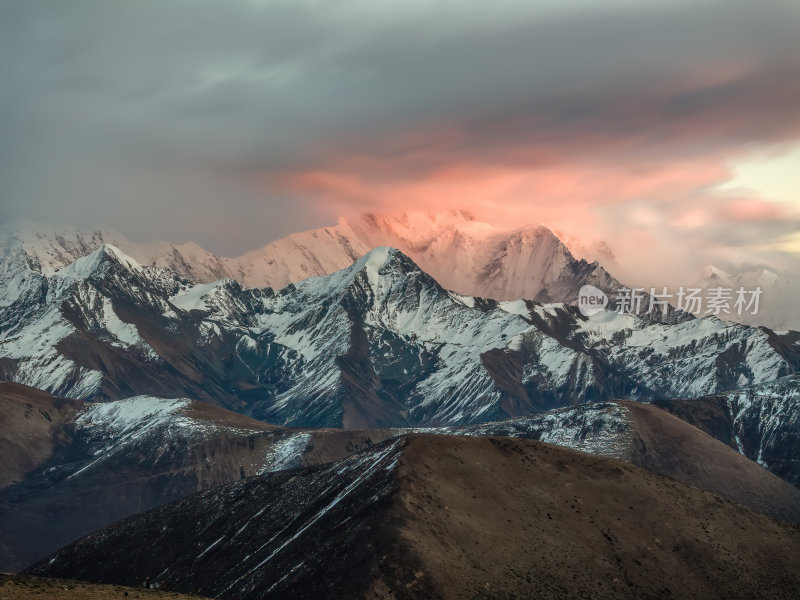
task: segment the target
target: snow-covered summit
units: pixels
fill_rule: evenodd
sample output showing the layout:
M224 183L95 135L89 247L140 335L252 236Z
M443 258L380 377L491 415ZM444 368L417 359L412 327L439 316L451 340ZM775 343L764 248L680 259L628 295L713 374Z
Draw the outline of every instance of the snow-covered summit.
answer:
M114 264L133 272L142 272L142 266L135 260L113 245L105 243L89 254L78 259L69 265L57 271L57 277L71 279L83 279L95 275L102 275Z
M731 275L722 269L710 264L707 265L698 273L697 280L700 281L710 282L714 280L717 280L721 282L728 282Z
M586 282L601 286L614 285L613 279L601 266L576 259L565 244L551 231L542 225L511 231L503 231L460 211L437 213L412 212L386 216L368 214L353 220L341 219L336 226L298 233L271 243L238 259L238 279L246 285L269 285L275 289L315 275L324 275L347 267L374 247L392 247L400 250L447 289L466 295L506 300L525 298L549 301L573 302L578 289Z
M351 265L341 270L331 274L307 279L297 283L291 287L299 291L324 290L324 294L330 294L332 289L340 289L353 283L360 276L374 291L381 285L381 280L391 273L402 276L421 271L412 260L401 251L395 248L387 247L378 247L365 254Z
M124 249L123 253L130 254L135 250L135 245L118 232L109 227L90 231L84 231L77 228L66 226L58 227L25 222L10 222L0 228L0 242L13 245L16 250L24 252L32 269L47 277L80 259L92 253L105 244Z

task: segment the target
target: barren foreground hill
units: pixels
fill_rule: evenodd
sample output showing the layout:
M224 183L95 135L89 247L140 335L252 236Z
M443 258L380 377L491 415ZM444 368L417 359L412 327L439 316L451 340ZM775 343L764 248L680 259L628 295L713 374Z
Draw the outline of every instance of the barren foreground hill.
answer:
M84 582L37 577L0 574L0 598L5 600L132 600L137 598L144 600L202 600L200 596L175 593L160 590L154 590L111 585L96 584Z
M268 474L207 491L108 526L33 566L31 573L131 585L150 575L172 589L224 598L721 598L793 598L800 587L800 530L700 490L628 464L530 440L422 435L411 435L384 443L332 465Z

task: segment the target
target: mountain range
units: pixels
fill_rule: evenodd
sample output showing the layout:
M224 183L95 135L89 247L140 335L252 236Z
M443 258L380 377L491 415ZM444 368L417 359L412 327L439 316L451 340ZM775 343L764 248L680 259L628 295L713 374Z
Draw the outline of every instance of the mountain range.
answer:
M171 589L223 598L597 598L728 598L792 597L800 583L800 533L794 528L711 494L631 465L534 441L492 437L429 436L416 434L393 439L328 466L267 474L203 492L110 525L47 557L27 571L32 574L131 585L150 577Z
M91 231L26 223L10 223L0 226L0 307L9 304L23 280L21 266L36 274L49 276L105 244L114 246L143 266L160 266L193 283L207 283L229 278L247 287L270 287L276 290L310 277L326 275L345 268L375 247L387 246L399 249L447 289L466 295L502 300L532 299L542 302L575 302L580 288L587 283L606 292L614 308L616 295L623 284L610 274L620 268L612 249L604 242L591 242L563 233L556 234L542 225L525 225L513 230L500 230L461 211L431 213L414 212L391 215L364 215L355 219L342 218L333 226L296 233L234 258L216 255L191 242L176 245L168 242L135 243L110 227ZM748 325L764 325L777 330L800 329L800 316L795 315L793 303L800 293L800 283L790 276L780 275L765 268L732 274L710 265L684 286L700 289L704 295L715 288L762 290L757 312L730 310L719 317ZM664 282L658 281L623 282L632 287L662 289ZM645 293L643 311L648 307L648 297ZM705 306L696 316L705 316Z
M0 570L14 571L80 537L114 521L199 491L261 474L327 464L399 436L415 433L476 437L501 436L543 441L630 463L790 523L800 523L800 490L762 468L766 467L789 480L796 476L797 408L785 402L788 419L775 410L773 424L784 429L764 431L758 464L736 451L734 439L749 445L761 432L758 414L718 427L718 416L731 413L725 406L709 412L705 399L681 401L692 414L680 414L674 406L654 406L633 402L590 403L519 418L475 425L409 429L290 429L278 427L190 399L165 399L142 396L95 404L59 398L10 382L0 384L0 448L5 459L0 476ZM702 420L696 416L711 412L715 418ZM719 435L734 428L737 435Z
M575 258L564 243L545 227L524 228L510 236L497 234L459 214L389 219L371 217L286 238L235 264L193 246L136 245L111 232L0 231L0 448L6 460L0 470L0 568L15 570L113 521L240 480L260 479L281 486L283 471L318 473L333 461L372 461L355 457L393 439L404 448L421 433L471 438L501 436L548 442L626 462L786 522L800 523L800 402L800 333L669 311L665 315L623 314L607 309L587 317L573 304L579 288L591 282L612 295L621 285L598 263ZM705 277L707 287L737 283L711 268ZM362 475L328 480L343 491ZM598 245L581 252L609 257L608 249ZM122 569L107 580L123 584L130 573ZM488 289L496 298L464 292ZM409 251L377 244L387 239ZM255 285L272 277L276 287ZM70 576L85 575L71 565ZM191 591L183 579L172 582Z
M43 555L113 521L199 491L261 473L334 461L394 435L391 431L317 430L307 433L275 427L211 405L183 398L165 399L141 396L105 403L90 403L60 398L14 383L0 382L0 451L4 459L0 472L0 572L20 569Z
M338 225L293 234L235 258L218 257L193 243L177 245L166 242L140 244L132 242L111 228L87 232L72 228L50 228L34 224L7 224L0 231L0 256L6 263L12 255L23 255L30 269L47 277L105 244L114 245L142 265L164 267L181 277L195 283L207 283L227 278L240 282L244 287L270 287L277 289L313 276L326 275L345 268L375 247L388 246L402 250L445 287L460 293L504 300L524 298L546 301L563 301L576 298L578 289L585 282L607 287L613 280L597 262L574 258L568 247L550 230L540 225L509 232L500 231L461 212L403 214L396 216L365 215L353 221L340 219ZM583 256L610 258L611 250L602 244L586 245L572 238L571 246Z
M195 398L280 425L365 427L455 425L512 417L577 403L625 398L641 400L695 397L771 381L800 370L800 348L796 334L734 324L711 317L662 323L608 310L586 318L572 305L524 300L501 302L449 292L398 249L376 248L342 271L292 284L276 292L269 288L245 288L231 280L195 285L163 267L144 267L112 245L104 245L51 275L27 272L14 300L0 315L0 371L2 377L61 396L85 400L113 400L139 395Z

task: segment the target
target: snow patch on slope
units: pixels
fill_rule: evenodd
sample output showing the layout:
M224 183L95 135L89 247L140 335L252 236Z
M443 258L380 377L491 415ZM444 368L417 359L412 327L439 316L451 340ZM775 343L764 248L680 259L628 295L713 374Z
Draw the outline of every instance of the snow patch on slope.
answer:
M595 455L624 459L630 447L632 431L634 424L629 412L624 405L609 402L585 405L571 409L557 409L536 415L461 427L421 428L395 430L398 435L411 432L477 436L503 436L537 440L570 448Z
M176 307L186 311L197 310L208 310L208 306L206 302L208 295L212 293L220 284L220 282L211 282L213 283L198 284L169 298L169 301Z
M175 421L174 417L182 410L186 408L191 404L190 400L185 398L175 399L166 399L147 396L138 396L121 400L104 403L90 403L76 420L76 424L80 427L102 428L110 433L122 434L139 429L144 425L151 427L171 421Z
M311 434L304 432L298 432L279 439L268 449L263 467L258 474L262 474L268 472L287 470L303 466L303 454L312 438Z

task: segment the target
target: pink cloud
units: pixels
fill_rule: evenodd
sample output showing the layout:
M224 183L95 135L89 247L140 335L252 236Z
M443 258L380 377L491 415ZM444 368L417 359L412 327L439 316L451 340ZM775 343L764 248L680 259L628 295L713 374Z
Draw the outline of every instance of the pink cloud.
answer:
M463 210L504 229L538 222L573 236L608 241L634 279L657 271L667 278L683 277L711 261L730 268L747 261L767 263L774 257L761 256L754 250L800 226L799 209L745 194L736 196L718 191L718 186L731 180L730 160L753 149L800 139L800 83L795 65L780 66L764 74L743 60L684 67L680 73L617 90L604 81L602 87L551 97L544 93L473 108L459 106L449 113L364 133L351 132L319 142L304 163L259 177L264 189L305 199L319 211L332 217L370 212L388 213L403 210Z
M800 219L796 210L758 198L734 197L718 194L714 188L732 177L724 155L714 155L704 160L634 161L627 165L621 161L536 161L529 167L515 162L507 166L464 162L402 178L403 164L390 176L379 168L375 177L368 168L356 169L360 162L356 158L338 159L337 163L349 165L353 172L320 170L282 174L278 185L294 194L304 197L332 215L407 210L464 210L497 226L510 229L537 222L587 240L603 239L611 244L620 259L620 274L637 283L687 284L696 270L710 262L722 262L727 266L744 256L737 249L747 244L759 245L772 229ZM659 281L652 281L655 272Z

